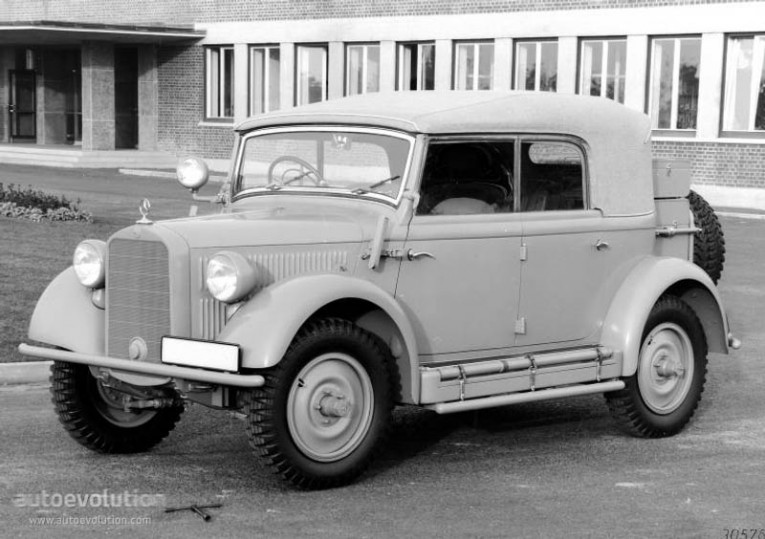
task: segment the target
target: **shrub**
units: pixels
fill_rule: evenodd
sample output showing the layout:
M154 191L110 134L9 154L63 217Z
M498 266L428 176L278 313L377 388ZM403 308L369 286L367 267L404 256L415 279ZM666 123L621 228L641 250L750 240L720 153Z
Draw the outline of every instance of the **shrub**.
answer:
M10 183L7 187L0 183L0 216L11 217L38 221L45 219L52 221L79 221L92 222L92 216L90 212L83 211L77 206L79 200L75 203L62 196L58 197L30 187L22 188Z

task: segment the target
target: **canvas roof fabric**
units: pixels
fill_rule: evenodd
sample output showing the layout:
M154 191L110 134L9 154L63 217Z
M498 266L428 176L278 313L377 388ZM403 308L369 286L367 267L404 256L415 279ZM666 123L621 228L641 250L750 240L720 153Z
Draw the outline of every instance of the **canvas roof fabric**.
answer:
M377 93L331 100L250 118L236 127L240 131L269 127L307 125L355 125L386 128L427 135L480 134L549 134L573 136L583 140L588 159L590 199L593 207L610 216L645 214L654 211L649 117L605 98L545 92L481 91L421 91Z

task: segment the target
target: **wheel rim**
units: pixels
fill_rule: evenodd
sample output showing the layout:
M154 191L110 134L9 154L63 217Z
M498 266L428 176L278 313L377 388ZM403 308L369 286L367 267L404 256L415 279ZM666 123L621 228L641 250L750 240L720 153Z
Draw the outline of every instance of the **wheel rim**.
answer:
M121 393L104 386L100 380L94 379L93 382L95 386L91 391L91 401L94 407L101 417L113 425L124 428L132 428L140 426L146 423L153 418L156 414L154 410L125 411L121 401Z
M648 334L641 349L638 376L638 384L644 403L654 412L660 414L669 414L682 405L690 390L694 373L694 351L690 338L682 327L673 323L664 323L657 326Z
M328 353L315 358L302 368L294 380L289 392L287 403L287 421L290 434L300 451L309 458L322 462L331 462L339 460L351 454L364 440L372 422L374 393L370 377L358 361L349 355L340 353Z

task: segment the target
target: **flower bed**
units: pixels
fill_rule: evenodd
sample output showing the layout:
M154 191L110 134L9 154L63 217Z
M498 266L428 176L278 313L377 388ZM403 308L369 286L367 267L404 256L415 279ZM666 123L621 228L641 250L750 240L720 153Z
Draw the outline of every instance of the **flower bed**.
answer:
M69 221L92 222L92 213L81 210L78 206L79 201L75 202L69 200L64 196L58 197L30 187L20 188L11 183L7 187L0 183L0 216L39 221L43 220L54 221Z

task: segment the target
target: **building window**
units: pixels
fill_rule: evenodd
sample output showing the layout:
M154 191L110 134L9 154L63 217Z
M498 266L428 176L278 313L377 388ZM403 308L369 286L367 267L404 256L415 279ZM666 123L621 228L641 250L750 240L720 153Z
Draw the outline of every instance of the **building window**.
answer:
M698 105L699 77L701 38L663 38L653 40L653 47L650 92L650 112L653 129L695 129Z
M280 50L278 46L258 46L250 48L250 114L261 114L279 109L280 105Z
M232 46L206 47L206 118L233 118L234 66L234 50Z
M516 46L516 57L515 88L521 90L544 91L557 91L557 77L558 43L551 41L540 41L538 42L518 42Z
M346 83L347 95L353 95L362 94L379 91L380 81L380 44L354 44L347 46L346 63Z
M327 66L328 50L326 45L302 45L297 47L297 105L301 105L327 100Z
M492 89L494 59L494 42L470 42L468 43L456 43L455 48L455 55L456 63L454 87L458 90L488 90Z
M433 90L435 77L435 43L405 43L398 46L398 90Z
M587 40L582 42L581 59L581 71L580 94L604 97L615 100L620 103L624 103L626 56L626 40Z
M727 50L723 130L728 131L761 131L765 129L765 36L739 36L729 38Z

